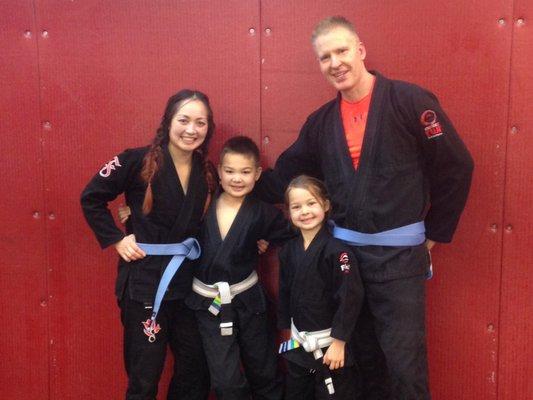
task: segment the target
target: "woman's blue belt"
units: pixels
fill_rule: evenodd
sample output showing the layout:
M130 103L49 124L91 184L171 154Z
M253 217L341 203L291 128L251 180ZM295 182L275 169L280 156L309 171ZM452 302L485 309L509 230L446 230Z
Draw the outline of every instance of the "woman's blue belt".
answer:
M193 260L199 258L201 251L200 245L196 239L192 238L186 238L182 243L158 244L136 243L147 255L168 255L173 256L164 271L158 286L156 294L151 318L142 322L144 328L144 332L148 337L148 341L155 342L155 334L161 329L156 320L163 298L172 279L182 264L185 258Z

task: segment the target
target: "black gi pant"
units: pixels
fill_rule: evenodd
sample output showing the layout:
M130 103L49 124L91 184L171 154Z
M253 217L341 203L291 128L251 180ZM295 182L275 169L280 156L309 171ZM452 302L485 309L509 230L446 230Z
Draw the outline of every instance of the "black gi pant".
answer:
M359 396L358 379L355 367L346 367L335 370L329 370L329 374L332 379L335 392L333 395L329 395L327 388L324 382L324 368L330 368L326 366L317 365L318 368L312 370L287 360L287 375L285 389L285 400L362 400Z
M144 304L130 299L126 294L119 303L121 310L121 318L124 329L124 356L125 366L128 377L127 400L156 400L158 384L164 365L168 344L174 356L174 369L168 392L167 400L203 400L208 398L209 392L209 375L195 317L194 312L184 305L183 300L177 300L163 301L157 317L157 322L162 329L157 333L155 342L150 343L147 336L143 333L143 327L141 323L151 317L152 309L145 309Z
M196 311L197 318L211 377L211 383L218 399L230 400L249 400L251 395L254 400L282 400L283 387L277 368L277 355L273 336L265 313L252 313L234 303L232 306L233 336L222 336L220 330L220 318L207 311ZM244 374L241 368L241 361L244 368Z
M365 302L354 333L353 343L354 355L362 375L363 394L362 398L366 400L430 400L429 390L425 327L425 276L416 276L379 283L364 282L365 294Z

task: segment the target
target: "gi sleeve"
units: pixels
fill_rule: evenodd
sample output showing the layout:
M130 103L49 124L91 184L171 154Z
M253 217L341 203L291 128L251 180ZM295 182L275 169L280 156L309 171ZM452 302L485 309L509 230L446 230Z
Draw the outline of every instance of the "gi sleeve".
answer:
M291 266L288 260L288 250L286 246L280 250L278 257L279 259L279 290L278 313L278 319L277 324L279 330L290 329L291 325L290 310L290 300L291 276L290 272Z
M346 247L342 245L337 245L335 250L328 255L328 262L332 270L334 286L334 300L337 302L338 306L333 318L331 336L335 338L346 342L349 341L354 329L363 301L363 288L356 259L352 252Z
M426 234L429 239L439 242L450 242L455 231L461 214L465 206L471 183L473 168L473 159L448 117L442 109L437 99L432 93L417 87L411 98L411 107L410 114L412 130L416 135L422 149L425 166L425 173L428 178L430 195L430 207L425 218Z
M117 226L111 213L108 208L108 203L113 200L120 194L127 190L127 185L135 179L140 169L142 158L139 158L139 152L132 150L126 150L104 165L101 169L90 181L81 194L81 205L86 220L93 231L101 247L105 248L121 240L126 235Z
M296 141L279 156L273 169L268 169L263 172L255 187L254 191L261 200L274 204L284 202L284 193L291 180L297 176L305 174L321 179L319 167L319 163L317 159L319 153L316 148L317 137L313 133L313 123L311 118L308 119L302 128Z
M262 238L275 245L281 245L290 239L296 236L296 231L285 217L282 211L275 207L270 205L265 205L267 208L267 212L265 212L265 230Z

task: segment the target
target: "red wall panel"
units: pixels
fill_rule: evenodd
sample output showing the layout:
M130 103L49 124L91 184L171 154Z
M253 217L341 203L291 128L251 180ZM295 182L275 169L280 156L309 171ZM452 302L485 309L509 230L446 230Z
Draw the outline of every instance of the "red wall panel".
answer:
M269 137L263 149L270 163L295 138L307 115L315 108L334 96L333 90L320 74L310 43L310 34L316 22L329 15L342 14L354 21L360 36L367 47L367 66L392 77L411 81L431 89L436 93L476 159L475 178L469 202L453 244L437 246L434 252L435 279L428 284L428 326L432 392L436 399L496 399L497 350L501 256L501 230L505 151L506 118L492 118L493 111L499 109L506 115L505 104L500 101L507 98L511 33L509 26L497 23L500 18L510 19L512 4L502 1L477 2L466 3L458 0L448 2L331 1L314 3L312 8L307 1L266 0L261 2L263 35L262 50L262 133Z
M533 147L533 114L530 109L533 102L533 72L531 66L533 55L533 30L531 25L533 10L531 2L521 0L515 2L514 12L509 21L509 29L513 30L511 87L510 96L510 112L507 128L507 150L505 204L503 243L502 290L499 366L499 400L524 400L533 398L533 342L531 317L533 313L532 289L533 281L531 274L533 267L533 211L531 206L533 202L533 167L531 161L531 151Z
M51 124L44 144L46 165L44 175L48 208L55 217L49 224L48 242L51 248L49 280L52 312L50 339L52 343L50 381L52 399L81 398L105 399L121 397L126 385L121 354L121 329L113 293L116 259L114 251L101 252L80 213L79 194L88 180L103 164L124 148L148 144L154 135L168 97L180 88L189 87L206 91L211 98L218 128L213 149L217 148L226 136L239 131L259 138L259 38L249 32L259 22L257 2L161 1L157 2L105 1L77 2L53 1L36 1L37 26L48 34L40 37L41 102L43 118Z
M33 21L33 9L31 1L2 4L0 46L2 55L0 59L0 132L2 139L2 151L0 157L2 196L0 211L0 250L2 257L0 264L0 308L3 314L0 338L0 352L3 366L0 371L1 398L33 399L48 399L48 307L46 274L47 260L47 244L44 239L46 215L42 187L42 141L44 133L41 129L39 113L39 93L37 33Z

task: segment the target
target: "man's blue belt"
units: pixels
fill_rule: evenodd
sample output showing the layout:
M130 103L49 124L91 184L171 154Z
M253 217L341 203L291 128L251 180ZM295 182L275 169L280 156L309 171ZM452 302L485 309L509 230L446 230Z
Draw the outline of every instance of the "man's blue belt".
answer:
M199 258L201 251L200 245L196 239L192 238L186 238L182 243L160 244L156 244L136 243L147 255L169 255L173 256L169 263L166 267L164 271L158 286L153 307L153 312L150 319L142 322L144 328L144 332L148 337L148 341L155 342L155 335L160 329L156 322L156 318L158 313L164 296L171 281L175 274L181 266L185 258L193 260Z
M334 222L330 220L329 222L332 227L332 232L334 237L339 239L349 245L356 246L376 245L377 246L415 246L424 243L426 239L424 222L419 222L385 231L372 234L368 233L364 233L336 226Z

